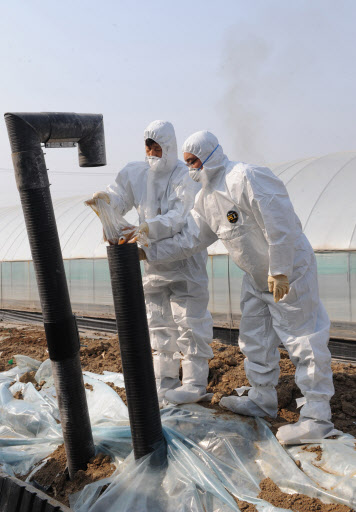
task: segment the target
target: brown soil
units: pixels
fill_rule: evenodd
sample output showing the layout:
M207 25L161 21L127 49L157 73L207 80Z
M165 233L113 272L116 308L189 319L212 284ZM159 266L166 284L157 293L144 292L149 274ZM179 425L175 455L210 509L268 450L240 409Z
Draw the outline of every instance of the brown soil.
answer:
M126 405L127 405L126 390L125 388L114 385L115 384L111 382L107 382L107 386L108 384L120 397L125 404Z
M38 384L35 378L36 371L30 371L32 372L27 372L23 375L20 377L19 381L23 383L32 383L37 391L40 391L42 387L45 383L45 381L42 381ZM22 399L22 395L17 395L22 392L17 392L13 397Z
M243 366L244 357L238 347L228 346L218 342L213 342L212 346L215 357L210 361L208 392L214 393L212 401L213 406L219 402L222 396L226 396L237 393L233 389L249 384ZM335 394L331 401L331 406L335 428L339 429L356 437L356 407L353 402L356 391L356 366L348 363L341 363L333 362L332 367L334 378ZM278 399L278 415L277 419L266 418L271 424L273 433L283 424L296 422L300 416L296 406L296 399L302 396L294 380L295 367L290 360L286 351L280 349L280 379L277 387Z
M90 338L86 338L83 340L84 344L89 346L81 348L81 362L83 369L96 373L102 374L104 370L109 371L122 373L122 369L119 345L117 336L106 337L103 335L97 339L91 340Z
M36 372L34 371L30 371L32 372L27 372L23 375L20 377L19 381L23 383L27 383L31 382L31 383L36 385L37 383L35 376Z
M61 445L52 453L50 458L43 467L36 472L31 479L32 484L46 492L47 494L68 506L69 506L68 496L83 489L85 485L110 476L115 471L115 467L111 462L110 456L101 453L90 459L86 470L79 470L76 474L73 481L69 481L66 470L66 457L64 445Z
M320 461L322 457L322 448L319 446L305 446L301 449L304 451L310 452L312 453L316 453L317 455L315 459L315 461Z
M260 484L261 491L258 497L273 504L274 506L291 510L297 512L312 512L316 511L323 512L352 512L352 509L344 505L336 504L325 504L318 499L305 496L297 493L290 495L292 494L283 493L275 483L271 479L267 478L262 480Z
M50 459L46 462L44 466L35 473L31 479L31 482L35 485L37 485L47 491L51 485L54 481L56 477L60 472L64 472L66 467L66 455L64 447L64 444L62 444L52 453ZM43 462L41 461L38 465L39 465Z
M34 477L39 480L42 472L46 474L42 483L38 482L43 488L49 485L47 493L67 505L67 496L83 488L88 483L109 476L115 468L103 455L91 461L86 471L79 471L73 482L68 481L64 470L66 462L63 445L57 449L43 468ZM228 346L216 341L212 345L214 357L209 363L210 369L208 391L214 393L212 404L207 405L218 412L223 412L218 404L222 396L236 394L234 388L249 384L245 374L243 365L244 357L238 347ZM0 371L7 370L17 363L8 363L18 353L43 361L48 358L44 330L37 326L12 327L8 328L4 325L0 329ZM356 436L356 409L353 398L356 392L356 367L350 364L332 363L336 393L331 402L335 427ZM99 373L105 371L122 372L121 360L117 336L91 332L90 336L81 336L81 361L83 370ZM299 416L295 401L301 394L294 381L294 367L285 351L281 351L280 369L281 373L277 388L279 404L278 419L267 418L274 433L281 424L297 421ZM283 494L274 483L267 479L261 483L261 497L277 506L301 512L318 510L326 512L343 512L351 509L338 505L325 505L317 500L299 495ZM236 501L243 512L255 512L255 507L249 503ZM108 383L120 396L126 404L125 389L116 386L112 383ZM21 378L31 383L35 372L29 372ZM315 446L314 450L321 457L321 453ZM7 335L11 336L1 341L1 337ZM35 387L40 389L43 382Z
M257 508L252 504L238 499L234 496L232 494L232 496L234 500L237 504L240 510L240 511L247 512L258 512Z
M0 372L7 370L16 365L14 357L16 354L26 355L42 362L48 358L48 353L44 329L38 326L30 325L21 326L21 327L12 327L0 326ZM98 333L93 333L92 337L81 336L81 343L86 346L81 348L81 363L83 369L97 373L102 373L104 370L116 372L122 372L121 360L117 336ZM1 340L1 336L10 336L9 338ZM34 376L35 372L27 372ZM12 365L8 362L13 360Z

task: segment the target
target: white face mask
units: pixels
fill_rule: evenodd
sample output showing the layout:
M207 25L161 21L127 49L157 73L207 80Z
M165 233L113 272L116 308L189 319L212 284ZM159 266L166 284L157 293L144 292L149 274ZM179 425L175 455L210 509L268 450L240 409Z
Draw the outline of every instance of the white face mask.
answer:
M201 173L201 169L191 168L189 168L189 175L195 182L199 182L200 181Z
M164 159L154 156L146 156L146 161L148 162L151 171L164 171L166 163Z
M161 159L161 158L154 156L147 156L146 159L149 164L151 169L157 166Z

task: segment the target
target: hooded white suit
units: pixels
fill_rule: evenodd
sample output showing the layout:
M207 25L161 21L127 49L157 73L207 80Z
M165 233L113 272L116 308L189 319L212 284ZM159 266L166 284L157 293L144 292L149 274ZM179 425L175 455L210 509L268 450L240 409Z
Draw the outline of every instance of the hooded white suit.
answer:
M301 424L298 436L318 426L317 433L323 436L333 429L329 401L334 392L332 377L330 352L328 346L330 320L319 298L315 255L303 232L299 219L295 213L284 184L267 168L229 161L214 135L208 132L198 132L187 139L182 150L197 156L204 163L200 180L203 186L196 199L195 206L182 232L171 239L160 242L146 252L148 260L169 261L188 257L220 238L236 264L246 273L243 280L239 345L245 356L245 370L252 387L247 397L227 397L220 402L236 412L275 416L277 412L277 396L275 388L279 375L279 356L278 345L282 341L296 367L295 379L306 400L301 410ZM280 274L287 275L290 285L290 292L276 304L272 294L268 292L267 275L275 276ZM287 426L280 437L282 441L289 442L294 439Z
M212 318L207 310L208 300L208 278L206 270L207 253L205 249L180 261L166 263L144 262L145 274L143 280L151 343L152 347L156 352L153 357L159 399L163 400L166 390L179 386L179 365L181 356L179 352L183 353L183 384L205 389L209 372L208 361L213 355L210 345L212 338ZM122 216L134 207L138 210L140 222L146 222L149 226L149 237L154 248L156 241L165 239L179 233L186 222L186 218L194 203L195 195L201 187L190 179L186 165L178 160L176 139L174 129L170 122L154 121L145 130L144 139L152 139L162 147L162 157L154 170L145 162L131 162L118 173L115 184L108 187L107 191L112 204Z

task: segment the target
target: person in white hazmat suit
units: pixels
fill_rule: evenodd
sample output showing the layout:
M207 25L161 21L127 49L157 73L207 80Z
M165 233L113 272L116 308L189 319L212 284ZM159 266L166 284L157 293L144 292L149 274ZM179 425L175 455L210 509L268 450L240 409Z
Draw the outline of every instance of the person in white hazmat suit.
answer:
M148 261L168 262L186 258L221 239L235 263L245 272L242 288L239 345L245 356L245 370L251 386L247 396L231 396L222 398L220 405L236 413L254 416L277 416L277 395L275 387L279 377L279 357L278 345L282 342L296 368L295 380L304 397L299 421L295 424L280 427L276 438L287 444L312 441L335 433L331 419L330 399L334 393L331 366L331 357L328 347L330 321L319 298L315 255L302 230L301 224L294 210L283 182L267 168L228 161L215 135L203 130L190 136L183 145L184 157L189 167L191 177L202 184L202 190L198 193L194 208L181 233L144 250Z
M197 401L205 395L209 371L208 360L214 356L210 344L212 340L212 318L207 309L209 297L208 290L208 278L206 269L207 253L205 248L195 254L178 262L158 263L144 263L145 271L143 282L151 344L155 352L153 356L155 375L159 401L163 401L167 390L176 389L174 403L187 403ZM193 207L196 194L201 187L190 179L187 166L178 159L176 138L173 126L170 122L154 121L146 129L144 133L146 153L146 162L130 162L118 174L115 183L107 188L107 192L97 192L92 196L103 198L113 206L120 215L124 215L134 207L137 209L141 223L139 229L147 233L153 248L157 241L171 237L180 231L186 221L187 215ZM182 368L182 386L179 379L180 353L183 353Z

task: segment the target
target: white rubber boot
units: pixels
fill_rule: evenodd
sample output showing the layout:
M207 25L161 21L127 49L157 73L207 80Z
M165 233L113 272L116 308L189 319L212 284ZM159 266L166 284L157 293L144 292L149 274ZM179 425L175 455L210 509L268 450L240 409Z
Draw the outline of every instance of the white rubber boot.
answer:
M334 435L340 435L343 433L335 429L331 419L331 410L329 400L311 400L305 399L300 399L303 404L300 413L300 418L297 423L282 426L278 430L276 436L281 444L303 444L319 442L325 438Z
M156 379L156 385L159 403L162 404L167 391L175 388L181 385L179 378L179 367L180 361L178 357L176 357L174 353L166 352L158 352L153 355L154 370Z
M156 379L156 385L159 403L162 404L163 401L165 397L166 392L181 386L181 382L179 378L178 378L162 377L164 378Z
M206 393L206 389L209 372L208 359L196 357L190 357L189 359L185 358L182 362L183 377L182 381L183 383L181 387L168 391L165 395L165 399L174 404L194 403L209 397Z
M280 427L277 432L276 437L281 444L292 445L320 442L324 438L334 435L341 435L342 432L335 430L332 422L325 420L319 420L303 417L298 422Z
M219 405L237 414L246 415L244 416L264 417L268 415L267 413L246 396L239 397L237 396L229 396L221 398Z
M264 416L276 417L278 412L278 402L276 390L274 386L260 386L256 385L251 387L248 393L248 396L235 396L223 397L220 401L221 406L237 414L248 416L266 417ZM239 393L239 389L235 390Z

